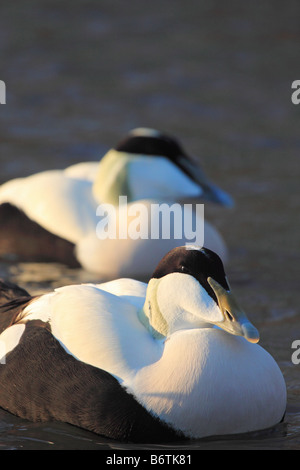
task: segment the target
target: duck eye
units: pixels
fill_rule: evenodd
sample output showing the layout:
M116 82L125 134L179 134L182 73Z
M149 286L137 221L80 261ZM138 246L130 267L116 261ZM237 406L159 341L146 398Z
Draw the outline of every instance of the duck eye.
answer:
M182 265L180 268L182 273L186 273L189 274L189 271L187 267L186 269L186 267Z

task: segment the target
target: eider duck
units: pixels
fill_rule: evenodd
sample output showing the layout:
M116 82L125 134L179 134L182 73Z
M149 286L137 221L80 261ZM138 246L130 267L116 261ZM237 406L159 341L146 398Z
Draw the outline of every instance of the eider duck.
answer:
M33 421L62 421L119 441L136 442L163 442L251 432L273 427L282 420L286 407L286 388L284 379L278 365L268 352L258 345L259 333L239 306L230 288L221 259L209 249L183 246L171 250L159 263L148 284L126 278L99 284L70 285L38 297L20 296L3 305L0 310L0 343L5 354L0 359L0 407L18 416Z
M86 270L99 274L105 280L128 276L144 280L149 278L155 267L164 254L171 249L189 242L204 245L218 253L225 263L227 258L227 248L219 232L196 211L191 201L201 203L209 200L229 207L233 201L229 195L209 182L202 170L185 152L182 147L174 138L151 129L139 128L131 132L98 162L83 162L61 170L45 171L28 177L15 179L4 183L0 188L0 256L7 257L13 261L54 262L62 263L72 267L82 267ZM196 225L204 230L203 243L190 237L181 226L180 231L167 233L165 237L161 234L164 229L160 220L161 209L168 205L171 210L163 220L169 219L172 226L172 208L174 203L189 206L192 214L196 214ZM149 220L155 207L154 217L158 226L158 235L152 236L153 219ZM129 234L128 224L134 225L135 231L133 235ZM185 222L179 217L179 224ZM147 229L141 232L140 226ZM112 207L113 211L108 211L108 207Z

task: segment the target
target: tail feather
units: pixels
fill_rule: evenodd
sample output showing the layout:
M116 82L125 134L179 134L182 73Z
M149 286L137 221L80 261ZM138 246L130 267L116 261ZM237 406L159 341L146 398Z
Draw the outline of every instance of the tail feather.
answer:
M24 297L29 297L30 295L26 290L11 282L3 279L0 279L0 306L17 298Z
M0 279L0 334L7 328L12 325L20 312L24 308L27 303L31 301L33 297L24 289L15 284L5 280Z

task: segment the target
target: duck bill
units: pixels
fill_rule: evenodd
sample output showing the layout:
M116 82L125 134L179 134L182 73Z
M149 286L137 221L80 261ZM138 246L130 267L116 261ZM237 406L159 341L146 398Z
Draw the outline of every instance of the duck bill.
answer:
M228 207L234 207L234 202L232 198L229 194L210 182L202 171L200 167L189 158L185 156L186 157L178 159L178 164L182 169L200 188L201 192L199 196L204 200L208 201Z
M231 334L241 336L251 343L257 343L259 340L259 332L249 320L243 310L239 306L231 291L226 291L220 284L210 277L209 276L208 283L212 288L217 298L219 307L223 315L223 321L216 323L216 325Z
M235 205L232 198L229 194L218 187L212 184L208 183L205 188L203 185L203 198L209 201L226 207L231 208Z

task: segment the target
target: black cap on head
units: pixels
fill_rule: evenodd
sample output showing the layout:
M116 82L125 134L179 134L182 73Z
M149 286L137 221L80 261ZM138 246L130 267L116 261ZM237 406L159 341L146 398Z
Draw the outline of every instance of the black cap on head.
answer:
M187 154L179 142L173 137L153 129L141 128L131 131L127 136L127 137L120 141L114 149L118 151L134 154L153 156L162 156L167 158L192 180L198 184L199 182L196 175L200 168L199 164L193 161Z
M194 277L217 303L217 299L215 294L208 282L206 278L211 277L221 285L226 290L230 290L227 282L223 264L219 256L212 251L206 248L196 248L188 246L184 246L175 248L166 254L160 262L154 272L151 278L161 278L166 275L177 272L179 273L188 274Z
M133 132L128 134L128 136L119 142L115 148L116 150L136 154L140 154L156 156L164 156L174 161L180 156L185 156L185 152L179 143L172 137L157 131L149 132L143 132L138 133Z

